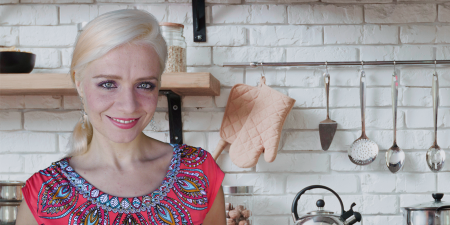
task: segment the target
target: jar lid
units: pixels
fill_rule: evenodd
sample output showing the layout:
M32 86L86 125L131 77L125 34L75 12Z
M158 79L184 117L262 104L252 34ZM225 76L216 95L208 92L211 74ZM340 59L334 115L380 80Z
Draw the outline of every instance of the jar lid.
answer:
M24 182L20 181L10 181L0 180L0 186L24 186L25 184Z
M183 24L175 23L166 22L162 22L158 24L161 26L168 26L179 27L184 28L184 25Z
M434 201L413 205L414 206L403 207L404 209L412 211L429 210L435 210L440 207L443 206L450 205L442 201L441 200L444 194L440 193L433 193L432 196L434 199Z
M223 190L224 194L252 194L253 192L253 186L223 186Z
M21 201L14 202L8 201L10 202L1 202L0 200L0 206L20 206L21 202Z

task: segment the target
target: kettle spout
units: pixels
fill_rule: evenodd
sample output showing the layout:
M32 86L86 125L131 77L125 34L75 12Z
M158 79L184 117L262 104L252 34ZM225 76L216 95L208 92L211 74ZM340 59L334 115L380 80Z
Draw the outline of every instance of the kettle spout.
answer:
M356 223L356 222L360 222L362 218L361 214L357 212L354 212L352 216L350 217L345 221L344 220L344 225L352 225Z

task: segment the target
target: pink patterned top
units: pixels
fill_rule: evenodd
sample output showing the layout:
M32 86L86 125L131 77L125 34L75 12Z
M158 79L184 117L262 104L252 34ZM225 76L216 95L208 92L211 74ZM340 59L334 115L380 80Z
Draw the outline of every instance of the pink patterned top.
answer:
M203 149L184 145L171 145L175 148L169 169L159 189L147 195L128 198L116 197L103 192L92 185L82 177L69 166L69 158L65 158L38 172L28 179L22 190L26 201L37 222L41 225L66 224L73 225L77 224L108 225L129 225L133 224L146 225L152 224L173 225L201 225L212 205L223 180L224 174L209 153Z

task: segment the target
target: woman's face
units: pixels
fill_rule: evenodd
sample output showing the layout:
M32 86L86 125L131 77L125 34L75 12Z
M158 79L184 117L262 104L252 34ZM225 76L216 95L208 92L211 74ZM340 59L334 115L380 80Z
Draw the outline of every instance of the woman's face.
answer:
M95 132L116 143L127 143L132 141L141 133L151 120L155 111L158 97L159 77L159 71L160 69L158 56L154 49L148 45L125 44L111 51L101 58L92 62L83 72L82 82L76 81L77 89L85 103L84 107Z

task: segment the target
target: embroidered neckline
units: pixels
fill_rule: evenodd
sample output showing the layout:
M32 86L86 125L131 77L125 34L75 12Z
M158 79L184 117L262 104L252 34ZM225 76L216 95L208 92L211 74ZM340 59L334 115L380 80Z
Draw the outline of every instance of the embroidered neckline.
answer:
M134 213L144 211L146 211L152 207L156 206L161 200L165 198L172 188L180 167L181 157L184 147L177 144L170 144L173 148L173 154L169 168L167 173L159 188L149 194L137 197L117 197L106 193L98 189L92 185L76 172L69 164L69 158L64 158L57 163L61 169L62 174L66 176L70 182L80 194L89 201L107 211L111 211L115 213Z

